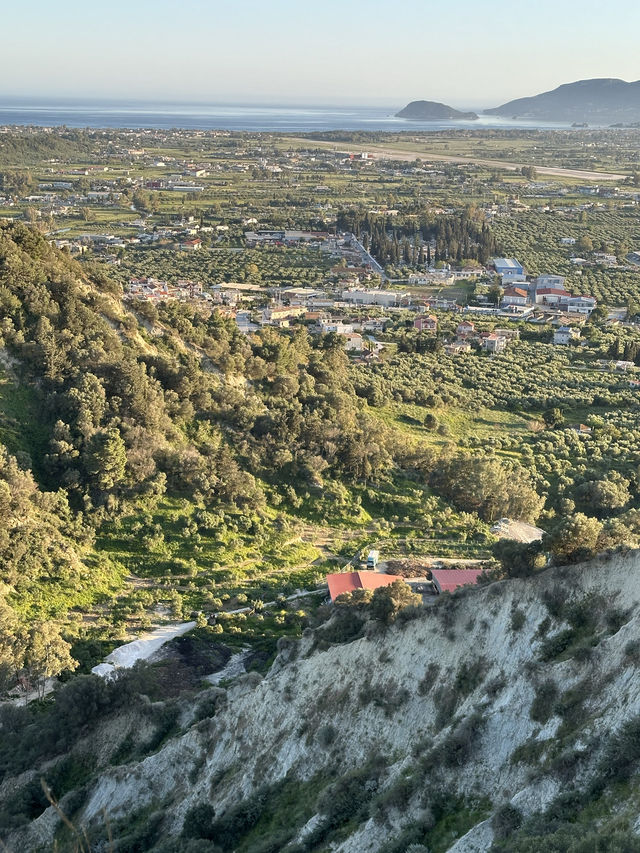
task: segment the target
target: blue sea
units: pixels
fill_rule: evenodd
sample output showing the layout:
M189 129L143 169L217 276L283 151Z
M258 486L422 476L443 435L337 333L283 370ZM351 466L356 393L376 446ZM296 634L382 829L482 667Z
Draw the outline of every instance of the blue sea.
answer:
M567 125L501 119L494 116L482 116L476 121L421 122L398 119L393 115L405 105L381 107L249 105L165 103L155 103L135 101L64 101L6 98L0 98L0 125L66 126L76 128L135 128L168 129L173 128L287 133L337 130L358 131L434 131L452 128L462 129L559 128Z

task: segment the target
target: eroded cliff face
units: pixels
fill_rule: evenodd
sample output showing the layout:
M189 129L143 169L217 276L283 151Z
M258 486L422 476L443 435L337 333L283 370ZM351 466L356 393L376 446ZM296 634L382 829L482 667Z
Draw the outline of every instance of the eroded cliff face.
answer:
M511 801L523 815L542 810L569 784L586 782L605 751L609 736L640 712L640 681L634 660L634 643L640 647L640 553L635 552L574 567L549 570L534 579L504 581L443 597L417 618L385 628L372 623L365 638L321 650L313 633L283 651L264 680L254 674L241 677L224 692L215 687L210 693L216 713L194 723L190 707L183 710L183 733L140 762L105 770L91 785L85 805L75 819L79 825L131 817L146 807L162 811L163 837L180 834L197 804L211 804L218 818L259 791L272 790L286 778L298 780L301 797L308 790L308 809L291 810L291 821L299 821L288 847L296 849L325 823L327 808L318 796L339 777L363 770L357 785L368 787L367 809L359 811L341 836L327 836L330 849L344 853L379 850L413 823L428 820L431 793L439 788L466 802L484 803L475 813L479 820L449 848L457 853L489 850L493 841L490 815ZM24 851L52 843L58 822L51 808L15 839Z

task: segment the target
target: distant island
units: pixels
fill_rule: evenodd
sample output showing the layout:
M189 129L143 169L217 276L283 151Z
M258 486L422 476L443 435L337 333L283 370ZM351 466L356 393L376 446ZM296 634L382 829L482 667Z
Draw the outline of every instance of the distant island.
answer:
M474 112L462 112L442 103L423 100L418 100L410 103L404 108L396 114L396 117L419 121L460 120L475 120L480 117Z
M584 124L632 124L640 121L640 81L631 82L610 78L600 78L579 81L562 85L551 91L534 96L513 100L501 106L485 110L485 114L511 118Z

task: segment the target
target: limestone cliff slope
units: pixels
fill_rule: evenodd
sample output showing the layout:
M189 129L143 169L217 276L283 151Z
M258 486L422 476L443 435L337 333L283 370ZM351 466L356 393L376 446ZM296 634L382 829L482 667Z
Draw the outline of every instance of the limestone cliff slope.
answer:
M515 827L546 810L570 789L601 803L609 786L618 783L606 764L640 711L640 552L604 557L584 565L550 569L530 579L512 579L458 591L387 627L370 621L362 638L334 644L320 630L283 649L267 676L245 675L224 689L210 690L211 714L196 721L192 707L183 708L182 731L142 761L103 770L92 782L74 821L90 828L103 822L107 814L113 825L132 823L142 811L160 821L162 842L148 849L180 850L178 838L191 837L189 850L332 850L341 853L408 850L413 839L432 850L485 851L500 843L504 814L516 815ZM10 849L48 849L61 825L50 808L10 843ZM628 789L615 817L631 835L640 819L640 802L636 797L633 746L622 762ZM458 805L449 840L442 826L442 796Z

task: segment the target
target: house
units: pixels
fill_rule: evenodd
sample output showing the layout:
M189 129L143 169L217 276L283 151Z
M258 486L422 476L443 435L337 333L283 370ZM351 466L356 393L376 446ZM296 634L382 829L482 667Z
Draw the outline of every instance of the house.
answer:
M497 353L504 351L507 345L507 339L494 333L492 333L483 338L481 346L486 352Z
M535 291L542 288L553 288L564 289L565 277L557 274L541 274L533 282L533 287Z
M509 287L503 292L502 303L504 305L519 305L523 306L527 304L529 296L527 291L517 287Z
M475 334L475 326L473 322L467 321L463 321L459 323L456 329L456 337L464 339Z
M524 273L524 268L515 258L493 258L492 263L498 275L512 274L523 275Z
M361 334L354 332L345 335L345 347L347 351L361 352L363 348L363 339Z
M419 332L426 331L434 332L437 331L438 325L437 317L433 315L418 316L414 322L414 326Z
M469 352L471 349L471 345L469 341L458 341L451 343L445 344L443 348L446 355L453 355L457 354L461 352Z
M357 572L339 573L330 574L326 576L330 597L333 603L339 595L361 589L374 590L378 588L387 586L402 578L398 576L374 571L355 571Z
M614 255L602 252L593 252L593 259L596 264L609 267L617 266L617 257Z
M504 338L508 341L515 340L519 339L520 333L518 329L508 328L494 328L493 332L497 335Z
M535 289L535 304L559 305L561 302L566 301L571 298L571 294L563 288L553 287L544 287Z
M380 318L371 318L365 321L362 325L363 331L372 332L384 332L387 326L391 321L391 319L387 317L382 317Z
M282 320L299 317L306 314L306 309L301 306L274 306L262 309L260 321L262 325L275 325L280 324Z
M501 276L501 282L504 287L508 287L516 285L520 285L524 287L527 283L527 276L524 274L510 273L506 273Z
M343 320L331 319L326 320L321 320L319 324L321 332L325 334L332 333L340 335L346 335L354 332L354 328L352 324L344 323Z
M560 243L564 245L574 245L576 242L576 238L570 237L564 237L560 238Z
M478 569L433 569L431 573L434 587L437 595L443 592L452 592L459 587L476 584L479 577L483 572Z
M202 244L202 240L198 238L188 240L180 243L179 245L180 251L196 251L201 249Z
M580 338L580 330L567 326L561 326L554 331L553 340L554 344L566 345L573 341Z
M597 301L594 297L581 295L572 295L567 299L560 303L560 308L568 313L576 313L590 315L597 305Z

